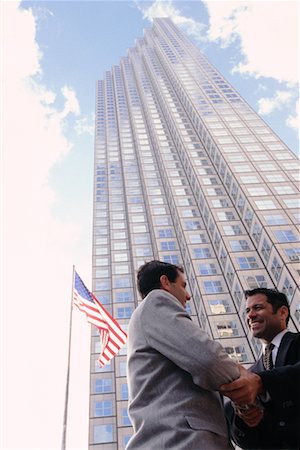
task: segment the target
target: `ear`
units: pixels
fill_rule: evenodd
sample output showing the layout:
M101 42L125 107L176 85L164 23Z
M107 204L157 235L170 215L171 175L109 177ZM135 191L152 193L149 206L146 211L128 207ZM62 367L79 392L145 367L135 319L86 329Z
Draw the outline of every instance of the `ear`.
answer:
M284 321L285 323L288 316L288 308L286 306L282 306L279 308L281 320L282 318Z
M160 280L161 289L168 291L170 290L170 282L167 276L165 275L161 275Z

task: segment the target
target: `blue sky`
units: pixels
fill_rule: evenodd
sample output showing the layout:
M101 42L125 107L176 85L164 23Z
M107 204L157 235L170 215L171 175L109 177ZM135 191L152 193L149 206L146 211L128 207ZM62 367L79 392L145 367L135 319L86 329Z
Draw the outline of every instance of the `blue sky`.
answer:
M60 448L62 426L72 268L73 263L87 286L91 287L92 189L93 165L93 130L95 81L121 59L156 16L170 16L283 140L297 153L299 137L297 111L298 89L298 3L294 1L224 1L156 1L152 2L76 1L2 2L3 22L1 40L3 59L2 145L3 231L3 294L6 300L2 307L4 338L3 356L4 376L3 404L5 413L5 433L1 433L5 450L54 450ZM79 311L73 311L73 328L68 449L87 449L88 418L89 326Z

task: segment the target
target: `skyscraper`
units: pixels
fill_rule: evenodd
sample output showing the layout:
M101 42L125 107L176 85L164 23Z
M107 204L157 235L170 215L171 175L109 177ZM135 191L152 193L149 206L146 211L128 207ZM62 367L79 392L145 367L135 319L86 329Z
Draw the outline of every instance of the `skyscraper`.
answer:
M132 312L139 302L135 281L136 271L144 262L155 258L184 266L192 298L189 311L194 321L214 338L219 340L231 356L247 366L259 356L260 345L248 332L245 317L244 290L260 286L277 288L287 294L291 307L290 330L300 329L300 294L298 286L300 253L297 226L299 222L299 163L296 157L215 68L169 19L156 19L153 25L120 62L105 74L105 79L97 82L96 106L93 245L93 292L125 329ZM90 449L124 449L132 431L127 413L126 347L103 370L98 367L99 338L93 329L91 350L90 421Z

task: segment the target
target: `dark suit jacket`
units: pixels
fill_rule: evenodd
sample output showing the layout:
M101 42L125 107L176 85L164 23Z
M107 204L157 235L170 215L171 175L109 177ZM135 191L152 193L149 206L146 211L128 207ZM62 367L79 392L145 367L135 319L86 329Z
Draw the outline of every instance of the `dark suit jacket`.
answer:
M232 407L229 402L225 408L230 427L231 436L234 442L240 447L244 449L253 449L257 450L262 449L300 449L300 416L299 412L300 400L300 333L287 332L283 337L279 348L275 363L275 368L265 372L261 357L250 369L251 371L257 373L261 376L264 387L272 399L264 404L265 411L263 421L256 427L248 427L239 417L235 415Z

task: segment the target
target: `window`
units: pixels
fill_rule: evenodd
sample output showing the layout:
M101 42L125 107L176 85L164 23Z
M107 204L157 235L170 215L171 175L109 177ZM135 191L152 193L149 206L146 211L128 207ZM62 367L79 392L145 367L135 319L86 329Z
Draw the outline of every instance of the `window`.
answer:
M275 186L275 189L278 194L292 194L296 193L294 189L290 186Z
M225 235L241 235L242 233L242 231L239 225L224 225L223 228Z
M226 221L235 220L236 218L233 212L229 211L230 212L218 212L217 215L219 220L222 221Z
M299 198L291 198L289 199L283 199L283 201L285 204L287 208L299 208L300 206L300 202Z
M220 338L227 337L238 336L239 334L236 322L232 321L221 321L216 323L217 327L218 334Z
M292 230L278 230L273 232L276 238L279 243L290 242L294 242L298 241L298 237L296 236Z
M282 225L287 224L287 218L281 214L273 214L271 215L266 215L264 216L266 221L268 225Z
M176 250L176 245L175 241L168 241L164 242L161 242L161 250L165 251L172 250Z
M192 234L189 236L191 244L203 243L207 242L207 240L206 235L202 234Z
M229 302L225 299L216 299L218 300L213 299L211 300L209 300L209 304L212 314L221 314L230 313L231 311L231 307L230 309Z
M210 248L195 248L193 249L194 253L196 259L209 258L213 255L212 254Z
M261 210L276 209L276 206L272 200L256 200L255 203L258 209Z
M171 264L177 265L179 264L179 260L178 255L164 255L163 257L163 261Z
M104 425L94 425L93 432L93 443L96 444L106 443L113 442L113 425L111 424L106 424Z
M128 400L128 387L127 383L122 383L121 386L121 399L124 400Z
M290 303L294 293L294 288L292 284L291 283L288 278L285 278L284 285L283 283L282 291L287 297Z
M108 393L112 392L112 379L108 378L103 378L105 379L96 379L95 382L95 393L99 394L100 393Z
M266 288L268 287L267 282L267 281L264 276L265 275L258 275L254 276L248 276L246 279L246 281L249 287L249 289L254 289L259 287Z
M159 239L160 238L164 238L173 237L173 230L171 229L162 229L158 230Z
M209 294L212 293L218 293L223 292L223 287L221 281L215 280L217 281L204 281L204 285L205 293Z
M95 408L94 413L95 417L100 417L111 416L112 414L112 400L107 400L103 401L99 401L95 402Z
M230 246L233 251L237 251L250 250L250 248L249 243L245 240L232 240L230 241L229 242Z
M268 240L266 239L263 240L262 249L262 254L266 262L267 261L268 261L270 254L271 250L271 246Z
M133 301L133 296L131 292L127 291L123 292L116 292L115 297L115 301L118 302L129 302Z
M130 307L118 307L117 310L117 318L130 318L132 313L132 308Z
M122 408L122 425L127 426L131 426L131 422L129 417L128 414L127 408Z
M237 257L237 260L240 268L243 269L252 269L257 268L259 267L255 257L251 256L247 257Z
M277 257L274 257L272 262L271 271L273 274L276 280L278 281L278 279L279 279L282 267L282 265Z
M250 188L251 187L247 188L248 192L250 196L263 196L268 194L266 190L262 187L256 187Z
M291 261L299 261L300 259L300 248L284 248L284 250L286 254L290 260Z
M226 345L225 350L231 358L236 360L237 362L244 363L248 361L248 357L244 346L227 346Z
M208 275L217 274L217 268L215 264L213 263L207 263L203 264L199 264L198 267L198 271L200 275Z

